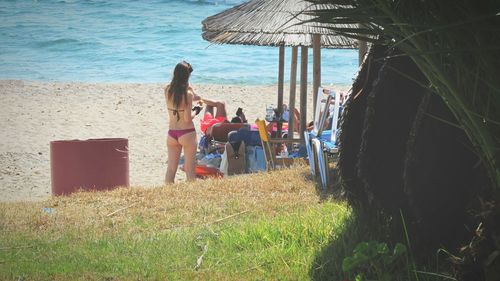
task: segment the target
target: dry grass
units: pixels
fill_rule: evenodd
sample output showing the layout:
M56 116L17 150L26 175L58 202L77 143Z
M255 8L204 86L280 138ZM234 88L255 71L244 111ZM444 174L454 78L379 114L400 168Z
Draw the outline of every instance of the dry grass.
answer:
M304 166L267 173L253 174L229 177L222 180L214 179L200 180L190 183L185 182L162 187L148 188L139 187L121 188L105 192L79 192L67 197L55 197L43 202L9 203L0 203L0 229L4 234L24 232L57 232L61 230L88 230L97 236L112 233L126 227L129 232L152 232L212 224L238 216L258 217L263 214L271 215L281 211L317 203L319 199L315 185L309 178L308 168ZM43 208L50 208L47 213Z

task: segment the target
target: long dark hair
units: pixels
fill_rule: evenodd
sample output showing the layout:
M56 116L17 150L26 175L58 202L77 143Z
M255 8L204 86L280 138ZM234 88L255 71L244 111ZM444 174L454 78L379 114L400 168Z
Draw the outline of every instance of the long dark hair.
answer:
M173 98L173 105L177 108L179 108L181 104L185 101L189 84L188 82L190 75L193 70L192 66L186 61L181 61L183 62L178 63L175 68L173 73L173 77L171 82L168 88L168 99Z

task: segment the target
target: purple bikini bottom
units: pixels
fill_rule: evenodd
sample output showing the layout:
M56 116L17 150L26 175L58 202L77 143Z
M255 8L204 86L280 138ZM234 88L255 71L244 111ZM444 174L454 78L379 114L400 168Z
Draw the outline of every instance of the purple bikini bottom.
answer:
M195 129L193 128L189 128L191 129L174 130L168 130L168 136L172 137L173 139L177 140L182 136L186 134L191 132L195 132Z

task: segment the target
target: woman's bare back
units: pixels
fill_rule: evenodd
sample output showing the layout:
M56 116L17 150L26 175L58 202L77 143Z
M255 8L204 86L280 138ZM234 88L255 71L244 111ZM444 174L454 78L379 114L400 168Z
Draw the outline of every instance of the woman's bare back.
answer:
M168 99L168 85L165 91L165 97L169 119L169 130L181 130L194 128L194 124L192 118L185 118L186 115L191 116L191 105L186 104L187 101L183 101L180 107L177 108L174 104L172 99ZM188 100L192 100L193 93L190 87L187 94ZM191 96L191 99L188 97ZM189 121L185 120L189 119Z

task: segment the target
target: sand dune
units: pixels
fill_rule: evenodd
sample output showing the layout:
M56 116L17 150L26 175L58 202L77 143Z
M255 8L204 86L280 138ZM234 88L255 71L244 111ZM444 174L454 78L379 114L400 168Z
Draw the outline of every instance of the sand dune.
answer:
M0 100L2 107L0 114L0 201L41 200L51 196L50 177L50 141L58 140L121 137L129 139L130 182L132 186L162 186L167 161L165 140L168 124L162 84L105 84L36 82L13 80L0 81ZM197 93L205 98L224 100L227 105L228 113L232 116L238 107L243 107L248 120L265 117L265 105L276 104L276 86L193 85ZM178 171L176 180L184 180L184 172ZM199 135L199 118L194 121ZM309 97L309 120L311 116L311 97ZM285 88L285 102L287 102L288 88ZM344 86L338 90L345 91L349 90Z

